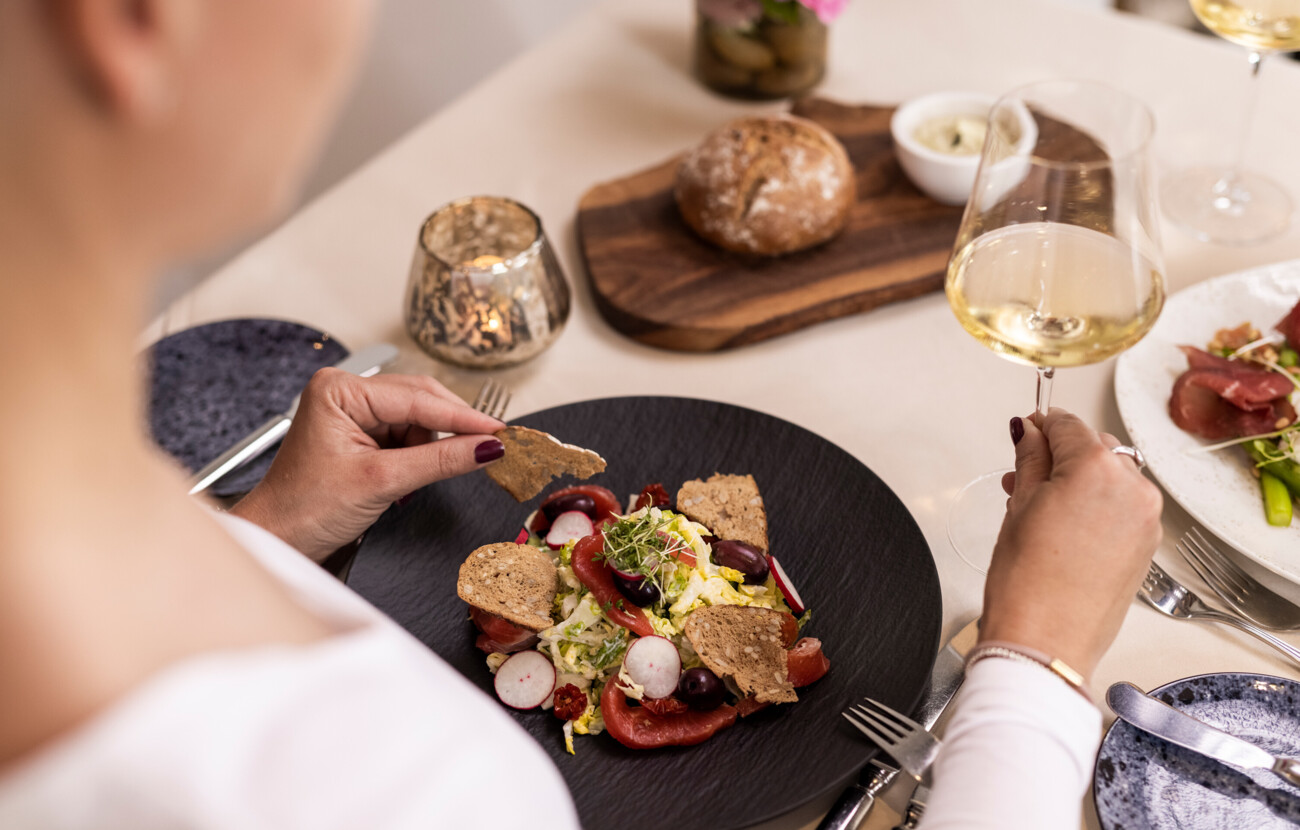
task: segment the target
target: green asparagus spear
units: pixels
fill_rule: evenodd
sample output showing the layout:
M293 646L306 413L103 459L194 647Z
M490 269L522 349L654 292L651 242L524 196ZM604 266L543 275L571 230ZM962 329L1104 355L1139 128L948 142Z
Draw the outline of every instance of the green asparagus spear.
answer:
M1300 465L1288 458L1268 461L1266 453L1269 447L1264 439L1257 439L1243 445L1249 455L1259 466L1261 472L1268 472L1281 481L1294 497L1300 497Z
M1292 519L1292 495L1283 482L1269 472L1261 471L1260 482L1263 496L1265 515L1269 525L1281 527L1289 526Z

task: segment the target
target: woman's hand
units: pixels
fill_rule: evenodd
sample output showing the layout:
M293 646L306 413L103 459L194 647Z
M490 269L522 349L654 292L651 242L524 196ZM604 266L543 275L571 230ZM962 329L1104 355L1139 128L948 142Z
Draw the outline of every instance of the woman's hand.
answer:
M474 470L502 456L504 447L492 434L504 424L475 410L431 378L392 374L366 379L328 367L315 373L304 392L292 425L265 479L230 511L266 528L317 562L361 535L395 500L430 483ZM439 439L439 432L454 434Z
M1132 459L1110 452L1119 442L1109 434L1098 434L1069 412L1055 408L1039 425L1028 419L1012 419L1012 435L1016 442L1016 472L1003 481L1011 497L986 582L981 639L1007 641L1033 648L1059 658L1089 678L1116 635L1162 535L1160 520L1162 499L1158 489L1141 474Z

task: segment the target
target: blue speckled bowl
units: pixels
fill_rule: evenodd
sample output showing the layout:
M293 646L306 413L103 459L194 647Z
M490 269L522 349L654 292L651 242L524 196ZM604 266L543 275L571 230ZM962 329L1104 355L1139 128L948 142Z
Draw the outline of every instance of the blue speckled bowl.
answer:
M1292 828L1300 824L1300 790L1263 770L1241 771L1155 737L1119 719L1106 734L1099 753L1094 776L1094 795L1101 826L1107 830L1217 830L1224 828ZM1198 719L1277 754L1300 756L1300 681L1258 674L1224 673L1184 678L1154 690L1150 694Z
M193 473L277 413L285 411L316 370L337 363L350 353L343 345L326 334L296 323L269 319L234 319L198 326L173 334L155 343L145 355L150 371L149 424L154 441ZM274 456L274 449L220 479L210 490L215 495L225 497L247 492L263 477Z

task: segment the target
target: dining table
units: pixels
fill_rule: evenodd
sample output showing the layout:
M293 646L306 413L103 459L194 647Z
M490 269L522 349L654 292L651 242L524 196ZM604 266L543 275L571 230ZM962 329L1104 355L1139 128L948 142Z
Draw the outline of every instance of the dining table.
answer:
M915 518L929 544L942 586L944 641L981 609L983 577L959 558L946 535L947 512L960 488L979 475L1012 465L1008 420L1034 407L1034 371L992 355L961 328L940 291L725 351L692 354L644 346L613 329L597 311L574 229L578 201L591 186L661 162L695 144L707 131L739 115L781 111L789 102L747 102L724 98L704 88L690 73L695 10L690 0L611 0L593 5L536 47L499 68L162 310L141 337L144 343L197 324L237 317L272 317L309 323L355 348L386 340L401 348L393 370L433 376L466 399L472 398L488 374L439 363L421 351L404 330L404 293L421 223L434 209L461 196L491 194L513 197L537 211L573 289L572 315L554 346L526 364L489 373L513 392L510 417L582 400L626 395L667 394L719 401L756 409L800 425L845 449L885 481ZM1252 118L1245 106L1250 79L1244 50L1213 38L1126 13L1046 0L853 0L830 28L827 73L816 94L844 102L891 105L938 90L996 93L1046 78L1084 78L1109 83L1147 102L1157 123L1151 151L1159 174L1206 159L1228 161L1249 119L1253 118L1244 160L1299 193L1300 66L1278 57L1260 75L1260 105ZM1190 675L1231 670L1297 677L1297 667L1237 631L1165 618L1135 600L1118 637L1092 678L1098 694L1120 679L1147 689ZM1215 276L1300 257L1300 233L1295 228L1263 244L1234 248L1198 241L1165 221L1162 230L1169 293ZM1053 402L1127 441L1113 392L1114 360L1059 372ZM1172 499L1165 499L1163 541L1155 557L1177 576L1198 584L1173 547L1192 520ZM894 786L865 826L892 828L907 799L905 788ZM821 799L770 823L770 827L813 827L830 803ZM1090 796L1084 799L1083 826L1100 826Z

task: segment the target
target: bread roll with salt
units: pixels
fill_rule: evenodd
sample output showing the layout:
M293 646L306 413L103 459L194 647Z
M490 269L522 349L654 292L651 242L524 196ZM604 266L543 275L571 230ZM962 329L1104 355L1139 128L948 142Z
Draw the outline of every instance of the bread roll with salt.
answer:
M705 240L734 252L773 256L805 249L829 240L843 229L855 197L854 171L843 146L830 132L812 121L789 115L743 117L713 132L684 157L677 170L675 196L681 215L688 225Z

